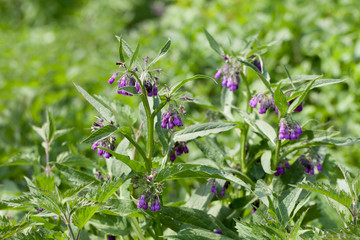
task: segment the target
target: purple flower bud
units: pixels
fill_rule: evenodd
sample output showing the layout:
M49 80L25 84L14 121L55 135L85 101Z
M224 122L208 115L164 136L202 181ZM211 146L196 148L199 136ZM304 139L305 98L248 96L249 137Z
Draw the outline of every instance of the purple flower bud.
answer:
M148 202L145 202L142 207L144 209L142 210L147 210L148 208Z
M154 84L153 89L153 96L157 96L158 92L158 88L157 88L156 84Z
M96 150L98 145L99 145L99 142L95 142L92 146L91 148L92 150Z
M230 87L230 91L236 91L237 90L239 85L236 83L232 83L232 85Z
M152 203L151 204L150 210L153 212L156 211L155 208L155 203L154 202Z
M183 150L181 146L177 147L175 147L176 155L179 156L183 153Z
M167 120L163 120L161 123L161 127L165 129L167 126Z
M220 68L215 75L214 77L217 79L219 79L221 75L222 71Z
M253 215L256 211L256 209L254 207L251 212Z
M314 175L314 168L311 168L309 172L311 174L309 175Z
M186 143L185 144L184 142L183 151L186 155L189 151L187 147Z
M290 169L290 165L288 161L286 159L285 161L285 165L286 169Z
M175 153L172 151L171 150L170 157L170 161L173 162L175 161L176 157Z
M98 148L98 155L100 156L104 154L104 151L103 150Z
M266 113L267 109L267 108L262 107L261 105L258 111L259 114L263 114Z
M171 117L168 122L168 127L169 129L173 129L173 128L175 125L173 119L173 117Z
M212 192L215 194L213 195L217 195L217 192L215 183L214 182L211 189L211 193Z
M223 232L221 230L215 229L214 228L213 232L219 234L221 234L222 236Z
M228 82L227 79L228 78L224 75L223 77L222 84L223 87L226 87Z
M250 100L249 104L251 107L256 108L258 101L257 103L256 97L254 97Z
M223 55L222 54L222 58L225 60L229 60L229 58L227 56Z
M139 94L141 94L141 89L140 85L136 80L135 87L136 89Z
M181 120L181 117L177 114L175 114L174 117L174 122L175 126L179 126L179 127L183 126L183 124Z
M322 170L322 166L320 162L318 162L317 165L317 169L320 173Z
M226 189L224 188L222 188L221 193L220 195L223 196L225 195Z
M109 235L107 236L108 240L116 240L116 237L111 235Z
M107 159L111 157L111 154L109 152L105 151L104 152L104 157Z
M159 211L160 209L160 203L161 202L157 201L156 200L155 205L154 207L155 211Z
M303 109L303 102L301 102L299 106L298 104L298 107L294 109L293 113L294 112L301 112Z

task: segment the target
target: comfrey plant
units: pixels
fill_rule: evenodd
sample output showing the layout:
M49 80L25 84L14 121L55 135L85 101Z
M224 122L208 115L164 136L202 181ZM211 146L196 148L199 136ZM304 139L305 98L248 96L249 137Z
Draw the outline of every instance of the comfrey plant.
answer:
M41 128L34 127L44 141L46 167L45 174L26 180L30 191L17 198L0 202L1 209L9 210L18 209L29 212L17 222L5 217L0 218L1 239L99 239L303 239L333 238L339 234L350 240L358 233L359 197L360 190L359 177L354 178L341 167L343 182L338 189L322 181L327 177L332 181L340 176L337 168L326 151L328 145L348 145L360 141L360 139L335 137L339 133L329 129L323 130L304 117L304 110L312 103L305 98L311 89L342 82L337 79L323 79L319 76L309 75L291 76L285 67L286 78L278 81L272 80L266 68L262 57L269 45L259 46L255 37L245 41L240 50L224 51L210 34L204 31L211 47L218 53L219 69L214 69L215 78L198 75L178 81L174 84L163 76L159 67L155 67L170 48L171 40L167 41L155 58L140 57L140 45L133 49L119 36L119 58L113 70L109 65L110 79L104 75L103 85L115 90L112 97L93 96L75 83L76 88L97 111L99 116L91 126L90 135L82 142L95 152L97 162L76 154L70 145L71 152L60 153L55 162L50 157L50 147L54 139L64 132L55 130L52 114L48 113L46 124ZM185 84L195 80L208 81L221 87L221 106L213 106L181 92ZM316 196L305 194L307 190L323 194L339 215L340 222L337 229L329 231L307 226L309 219L331 218L332 214L322 210L322 202L316 202ZM208 109L202 120L196 119L188 101ZM131 108L124 104L130 101L139 105Z

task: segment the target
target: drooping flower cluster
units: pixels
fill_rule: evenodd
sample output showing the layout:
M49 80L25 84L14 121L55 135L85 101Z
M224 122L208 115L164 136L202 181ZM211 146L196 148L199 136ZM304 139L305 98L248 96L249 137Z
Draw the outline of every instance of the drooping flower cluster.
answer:
M281 162L279 163L277 168L276 169L276 173L275 171L274 175L277 176L285 174L285 170L286 167L286 169L290 169L290 165L288 161L286 159L284 164ZM284 169L284 165L285 165L285 167Z
M298 139L301 134L302 134L302 130L300 124L296 121L292 119L289 117L285 118L281 118L280 123L279 136L279 140L286 139L290 140L294 140Z
M305 168L305 172L311 174L309 175L314 175L314 171L315 165L314 160L316 160L316 165L318 172L321 172L322 170L322 166L320 160L320 158L317 154L314 158L308 153L300 155L299 159L298 159L301 165L302 164Z
M177 155L178 156L179 156L184 153L187 154L189 151L187 147L186 142L175 142L175 144L173 148L171 149L170 154L170 161L173 162L175 161Z
M108 152L104 150L99 148L100 147L106 148L110 150L114 150L115 148L116 137L115 136L111 136L95 142L94 142L91 148L91 149L96 150L98 151L98 155L101 156L103 155L106 158L110 158L112 155ZM104 125L104 121L102 118L98 118L98 121L100 122L94 122L91 128L93 132L103 127Z
M148 176L145 174L143 178L139 180L139 177L132 178L133 186L135 185L134 189L138 188L139 185L144 187L145 189L140 197L139 201L137 205L138 208L142 208L143 210L147 210L149 207L149 203L150 205L150 209L152 212L159 211L160 209L160 197L162 189L162 184L156 182L152 182L155 174L154 171L152 174Z
M168 109L167 111L162 114L161 121L161 127L164 128L172 129L176 126L180 127L183 126L183 125L180 114L176 110L172 109Z
M271 95L269 95L269 96L263 93L259 93L254 95L250 101L249 104L251 107L256 108L258 103L260 104L260 106L258 112L260 114L265 114L268 109L272 109L276 111L277 111L277 109L275 105L273 96Z
M222 86L229 88L230 91L234 91L238 89L240 81L240 75L239 77L240 71L241 71L239 62L236 61L236 59L231 59L223 54L222 58L226 61L224 67L218 70L215 75L215 78L218 79L222 76Z
M147 95L148 97L157 96L158 92L156 81L157 79L155 76L155 80L153 80L150 78L148 78L148 80L144 82L144 86L147 92Z

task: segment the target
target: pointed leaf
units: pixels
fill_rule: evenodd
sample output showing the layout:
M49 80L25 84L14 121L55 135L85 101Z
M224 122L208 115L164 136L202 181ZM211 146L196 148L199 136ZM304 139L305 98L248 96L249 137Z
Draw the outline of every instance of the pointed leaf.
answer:
M281 89L281 85L279 84L274 94L274 98L275 104L279 111L279 113L282 117L283 116L286 114L288 107L285 95L284 94Z
M102 127L95 131L91 133L92 134L81 142L85 143L93 143L97 141L101 140L112 135L118 129L113 125L105 125L107 126Z
M140 44L138 43L134 53L132 54L129 65L129 69L131 69L132 66L134 61L135 61L137 57L139 52Z
M148 68L154 64L164 56L168 51L170 49L171 41L169 38L168 40L165 44L161 49L158 55L148 66Z
M119 154L109 149L101 147L97 147L99 148L110 153L110 154L118 160L119 160L124 163L131 168L134 172L141 173L145 172L146 171L143 165L139 162L134 160L130 160L129 157L121 154Z
M270 83L263 75L258 69L256 66L249 62L243 60L239 60L240 62L255 72L262 81L269 91L271 93L273 93L273 91L271 87Z
M77 89L85 98L99 113L107 122L111 122L115 121L115 119L112 112L106 107L102 105L99 101L94 98L82 88L76 84L74 82L74 84Z
M230 130L236 126L237 125L232 123L216 122L209 122L209 123L193 125L186 128L175 133L174 137L174 141L189 141L197 138L200 137L206 136L210 134L218 133Z
M276 172L271 169L271 151L268 150L264 152L261 157L261 164L263 169L265 173L270 174L272 174Z
M120 37L119 42L119 56L120 62L125 63L125 59L123 54L122 41L122 37Z
M208 79L212 80L216 83L217 83L216 80L211 77L205 75L201 75L199 74L187 79L185 79L181 81L176 85L171 88L170 92L170 96L171 96L175 93L185 84L190 81L192 81L198 79Z
M204 31L207 39L209 43L211 48L220 55L222 54L222 51L219 45L216 41L204 27Z
M290 105L288 109L288 113L292 113L301 103L304 99L307 94L310 90L315 81L315 79L309 83L304 91L301 95L301 96L294 100L291 105Z
M304 211L298 220L295 224L293 228L290 233L291 238L289 239L294 240L298 239L299 230L302 222L308 210L308 209L305 211Z

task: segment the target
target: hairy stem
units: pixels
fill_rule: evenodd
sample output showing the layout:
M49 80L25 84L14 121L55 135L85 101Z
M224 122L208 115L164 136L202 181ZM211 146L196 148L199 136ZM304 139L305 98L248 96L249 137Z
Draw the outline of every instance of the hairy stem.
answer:
M76 240L75 236L71 227L70 222L69 220L69 223L67 225L73 240Z
M245 126L243 130L241 131L240 144L241 142L240 153L240 158L241 170L244 174L245 173L247 172L246 161L246 146L248 133L249 129L249 125L247 124L245 124ZM251 94L249 86L247 79L247 76L241 71L240 70L241 78L245 84L247 92L247 102L249 102L251 98ZM247 112L252 112L252 109L248 103L246 108Z
M140 227L136 218L132 217L130 219L132 228L133 228L137 235L140 240L145 240L145 238Z

